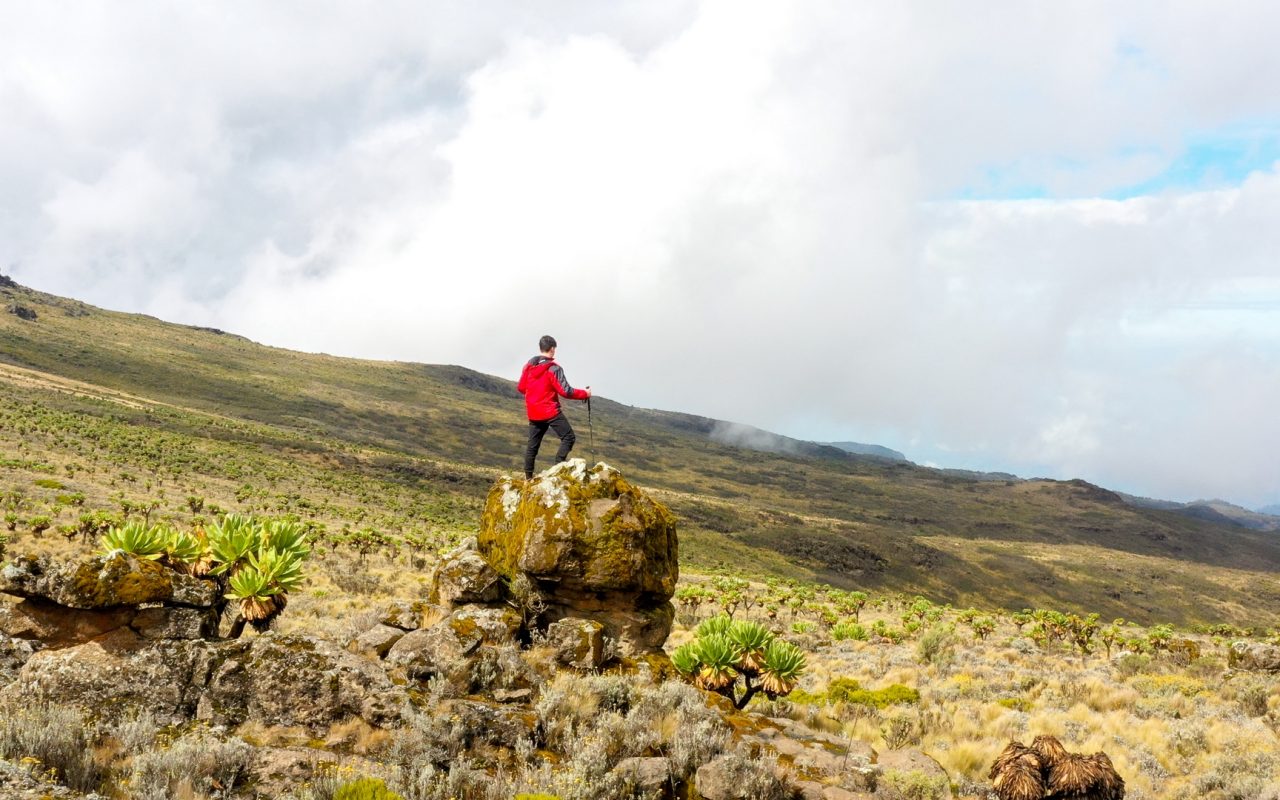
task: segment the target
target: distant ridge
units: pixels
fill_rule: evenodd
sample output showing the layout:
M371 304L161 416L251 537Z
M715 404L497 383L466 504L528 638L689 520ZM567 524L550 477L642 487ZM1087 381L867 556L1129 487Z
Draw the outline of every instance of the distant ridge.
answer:
M907 458L903 453L880 445L851 442L834 442L828 443L832 446L852 454L877 457L897 462L908 462Z
M1121 494L1124 500L1130 504L1142 508L1174 512L1191 518L1259 531L1280 531L1280 504L1253 511L1220 499L1200 500L1185 503Z

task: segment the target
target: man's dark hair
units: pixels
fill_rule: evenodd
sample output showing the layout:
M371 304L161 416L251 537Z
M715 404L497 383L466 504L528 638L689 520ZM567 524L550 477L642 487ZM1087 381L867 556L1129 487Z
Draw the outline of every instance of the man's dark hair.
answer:
M558 345L556 341L551 335L545 335L540 338L539 343L540 352L545 353Z

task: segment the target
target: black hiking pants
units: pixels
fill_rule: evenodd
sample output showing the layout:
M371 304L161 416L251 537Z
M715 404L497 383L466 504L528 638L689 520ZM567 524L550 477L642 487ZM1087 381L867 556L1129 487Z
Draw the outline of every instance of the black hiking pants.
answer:
M529 421L528 443L525 456L525 473L527 479L532 477L536 458L543 438L549 428L555 432L560 438L560 444L554 462L559 463L565 460L576 442L576 435L567 419L562 412L549 420Z

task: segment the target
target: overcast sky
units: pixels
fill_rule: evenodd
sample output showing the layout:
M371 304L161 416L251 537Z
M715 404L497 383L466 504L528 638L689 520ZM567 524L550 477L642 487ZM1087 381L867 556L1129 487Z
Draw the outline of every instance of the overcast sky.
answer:
M1280 4L1265 2L679 2L305 2L6 3L0 6L0 269L27 285L100 305L235 331L273 345L352 356L460 364L513 379L543 332L556 335L569 379L625 403L706 414L805 438L883 443L921 462L1087 480L1135 493L1181 500L1217 496L1251 506L1280 502L1280 160Z

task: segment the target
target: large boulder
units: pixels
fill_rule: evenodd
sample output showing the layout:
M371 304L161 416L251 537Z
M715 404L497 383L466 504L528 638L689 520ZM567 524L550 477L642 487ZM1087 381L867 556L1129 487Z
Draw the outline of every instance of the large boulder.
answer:
M663 505L626 481L618 471L602 463L588 469L583 459L573 459L557 465L526 482L505 476L489 491L478 537L479 552L499 575L513 582L523 576L533 586L543 625L568 616L600 621L607 635L617 640L623 656L659 650L670 631L675 611L670 602L678 577L678 548L675 518Z
M0 592L20 597L42 599L67 608L85 610L137 605L160 602L197 607L212 607L218 599L217 588L213 581L202 580L180 573L157 562L121 553L97 555L80 562L54 563L46 557L21 557L0 569Z
M320 732L332 724L357 717L374 726L389 727L399 722L408 705L404 692L393 685L377 662L346 651L329 641L299 634L280 635L269 633L260 637L223 644L222 658L208 677L207 686L199 697L196 717L214 724L234 726L250 720L268 726L301 726Z
M1280 672L1280 646L1270 645L1264 643L1239 641L1232 644L1228 652L1228 666L1233 669L1252 671Z

